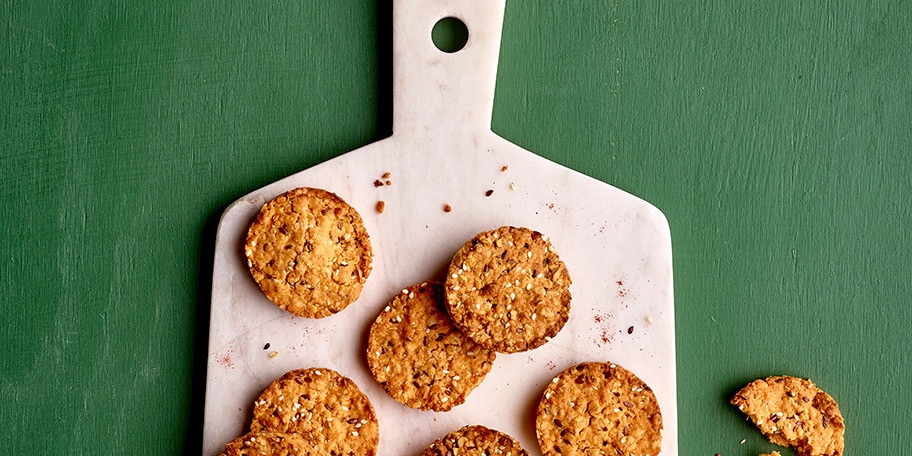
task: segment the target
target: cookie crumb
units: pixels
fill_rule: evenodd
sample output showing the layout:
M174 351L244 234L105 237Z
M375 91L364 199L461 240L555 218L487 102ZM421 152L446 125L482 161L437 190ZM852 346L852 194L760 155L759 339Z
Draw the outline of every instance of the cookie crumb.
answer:
M389 172L385 172L381 177L384 179L389 179L391 177L391 173Z
M375 180L373 184L375 188L376 187L380 187L384 186L384 184L381 180L377 179L378 180Z
M503 165L501 169L501 172L506 172L508 169L508 165Z
M268 354L269 358L276 358L278 356L278 352L277 351L273 351Z
M509 185L510 190L516 190L517 186L515 182L511 182Z
M448 213L452 211L452 208L450 204L444 204L443 207L443 211Z
M383 213L383 212L385 208L385 203L383 200L379 200L376 204L376 209L377 213Z

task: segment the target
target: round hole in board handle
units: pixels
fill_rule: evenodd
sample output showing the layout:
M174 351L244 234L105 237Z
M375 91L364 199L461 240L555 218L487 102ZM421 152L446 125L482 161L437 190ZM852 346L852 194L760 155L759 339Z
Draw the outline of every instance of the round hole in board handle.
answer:
M445 17L437 22L433 27L431 33L431 37L433 42L438 49L447 53L453 53L462 49L466 44L468 40L468 30L464 22L454 17Z

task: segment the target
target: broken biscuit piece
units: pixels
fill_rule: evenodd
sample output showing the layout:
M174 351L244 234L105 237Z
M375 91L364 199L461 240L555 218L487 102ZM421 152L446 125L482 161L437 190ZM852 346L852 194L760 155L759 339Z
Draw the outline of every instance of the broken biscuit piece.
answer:
M842 456L844 447L844 422L836 401L828 394L820 389L809 380L788 376L773 376L753 381L737 392L731 400L731 404L747 415L770 442L781 446L794 448L798 456Z

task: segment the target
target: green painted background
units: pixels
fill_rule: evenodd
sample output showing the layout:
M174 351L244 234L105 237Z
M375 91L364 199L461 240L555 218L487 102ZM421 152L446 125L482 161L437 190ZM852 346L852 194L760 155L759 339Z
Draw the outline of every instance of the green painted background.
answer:
M755 377L783 373L811 378L838 400L847 419L847 454L905 455L909 439L912 266L912 1L598 1L508 0L493 125L495 131L527 149L645 198L667 214L673 234L677 331L680 455L755 455L773 448L726 401L734 390ZM213 233L224 206L251 190L388 135L390 131L390 1L13 1L0 4L0 290L3 316L0 325L0 439L5 454L197 454L199 446Z

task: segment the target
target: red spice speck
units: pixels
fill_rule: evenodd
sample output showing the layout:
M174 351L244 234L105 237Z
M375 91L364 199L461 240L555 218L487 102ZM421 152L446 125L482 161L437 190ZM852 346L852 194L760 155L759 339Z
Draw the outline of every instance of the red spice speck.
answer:
M490 189L486 191L485 194L486 197L490 197L494 192L494 190L492 189Z
M375 180L373 184L376 187L380 187L384 185L384 183L378 179L379 180Z
M231 353L230 351L217 358L217 362L224 367L229 368L230 368L234 366L233 361L231 357Z
M634 331L634 326L630 326L627 330L628 335L629 334L632 334Z
M508 165L504 165L503 167L502 165L501 172L506 172L508 169Z

